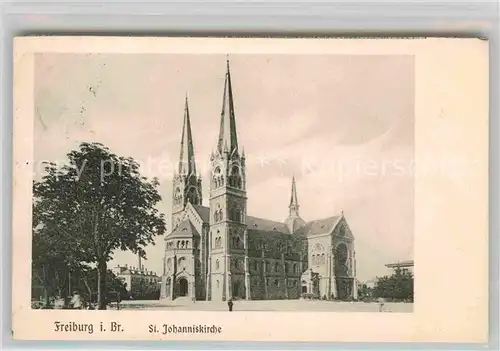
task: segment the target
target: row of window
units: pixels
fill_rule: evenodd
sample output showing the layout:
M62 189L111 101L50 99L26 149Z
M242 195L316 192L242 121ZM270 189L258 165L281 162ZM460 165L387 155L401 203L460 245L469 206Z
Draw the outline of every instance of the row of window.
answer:
M313 254L311 258L312 265L322 265L326 263L326 258L324 253L322 254Z
M231 261L233 267L239 270L244 270L244 262L243 260L235 259ZM216 259L214 269L216 272L220 270L220 260Z
M174 246L179 249L185 249L190 248L190 241L188 240L179 240L175 241L171 241L167 242L167 249L171 249L175 247Z
M294 246L293 243L288 242L270 243L264 243L260 241L249 241L249 245L250 249L255 250L262 251L260 250L269 251L284 253L290 255L299 250L299 246L297 245L296 244L297 249L294 250Z
M231 221L242 223L243 221L242 215L242 211L238 209L230 209L229 211L229 215L228 219ZM219 208L219 209L215 211L213 216L214 220L214 224L220 222L224 220L224 215L223 210Z
M282 271L280 263L277 262L273 264L267 260L265 263L266 272L274 273ZM293 273L297 274L299 268L297 263L290 265L285 261L284 273ZM239 269L243 269L243 261L236 259L232 261L235 268ZM254 271L258 271L261 267L261 263L258 261L252 261L251 267ZM214 267L215 271L218 271L220 268L220 263L219 259L216 259Z
M186 195L187 199L187 202L189 202L195 205L201 204L200 203L200 196L197 189L194 186L190 187ZM183 204L183 195L180 189L176 188L174 192L173 199L173 201L174 205L178 205Z
M132 278L131 280L131 284L152 284L154 285L158 283L160 281L157 279L144 279Z
M244 248L244 244L240 237L238 236L231 236L231 248L236 249L242 249ZM214 243L214 249L218 249L222 248L222 238L219 236L215 238Z
M239 169L236 165L231 169L231 173L227 179L227 185L234 188L242 189L243 185L241 174ZM212 187L215 189L225 186L225 178L221 171L221 170L218 166L214 171L212 182Z
M187 261L185 257L179 257L177 260L178 265L179 267L183 267L185 266ZM168 258L166 262L167 268L170 269L172 268L172 263L173 265L174 259L172 258Z
M273 286L273 285L279 288L281 285L281 284L280 280L276 279L272 279L266 278L268 287L269 286ZM289 280L288 283L288 287L296 287L297 285L297 281L293 280Z
M282 267L280 263L278 262L277 262L273 264L271 262L267 261L265 263L266 272L280 272ZM292 264L291 266L286 262L285 261L284 272L287 273L298 273L298 264L296 263ZM253 266L254 270L259 270L260 262L256 261L253 261Z

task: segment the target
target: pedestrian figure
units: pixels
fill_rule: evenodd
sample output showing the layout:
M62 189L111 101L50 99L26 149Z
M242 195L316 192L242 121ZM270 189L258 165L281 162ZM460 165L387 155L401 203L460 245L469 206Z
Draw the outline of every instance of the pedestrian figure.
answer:
M230 312L231 311L233 310L233 302L231 298L228 302L228 306Z
M82 302L82 298L81 297L77 291L74 291L73 296L70 303L73 309L81 309L83 304Z
M383 298L379 298L378 300L379 306L379 312L382 312L383 311L384 303L385 305L385 300Z

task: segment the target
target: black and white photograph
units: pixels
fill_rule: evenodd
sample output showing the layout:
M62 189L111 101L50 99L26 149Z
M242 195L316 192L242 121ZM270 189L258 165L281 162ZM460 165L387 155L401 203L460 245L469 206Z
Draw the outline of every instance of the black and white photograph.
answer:
M33 193L33 308L132 308L216 310L296 310L412 312L413 295L413 199L414 61L412 56L273 55L116 55L40 54L35 56L35 158L36 170Z
M17 43L15 86L15 172L13 308L19 334L61 339L86 338L121 339L174 338L228 340L264 340L367 341L425 340L434 337L481 337L487 301L487 46L477 40L431 39L367 40L146 38L21 38ZM33 331L20 321L48 320L43 330ZM238 329L251 315L255 322L243 332ZM269 329L284 323L288 326L267 335ZM449 322L451 311L461 311Z

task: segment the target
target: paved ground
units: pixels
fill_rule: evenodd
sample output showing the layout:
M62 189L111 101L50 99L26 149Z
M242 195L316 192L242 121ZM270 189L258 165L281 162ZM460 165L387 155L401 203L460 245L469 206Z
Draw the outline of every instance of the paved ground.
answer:
M249 301L243 300L234 302L233 311L318 311L341 312L379 312L379 307L378 303L348 302L318 301L300 300L281 300ZM222 302L215 302L197 301L196 303L184 302L175 303L158 301L126 301L121 304L122 309L131 309L135 308L161 310L180 310L203 311L227 311L227 304ZM413 303L386 303L382 311L386 312L409 313L413 312Z

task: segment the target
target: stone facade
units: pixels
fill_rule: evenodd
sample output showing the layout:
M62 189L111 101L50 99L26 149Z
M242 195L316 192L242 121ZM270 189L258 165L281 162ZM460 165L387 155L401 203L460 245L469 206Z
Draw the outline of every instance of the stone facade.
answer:
M240 152L238 145L231 78L228 64L225 80L219 138L211 157L212 172L209 187L208 207L202 205L202 178L197 174L191 130L188 103L186 98L179 165L173 180L172 221L173 230L165 238L164 272L161 287L161 298L168 299L184 298L194 300L224 301L230 299L299 299L303 293L322 297L357 298L354 238L343 214L306 223L300 216L295 179L292 179L292 189L288 216L283 223L247 215L246 168L244 151Z

